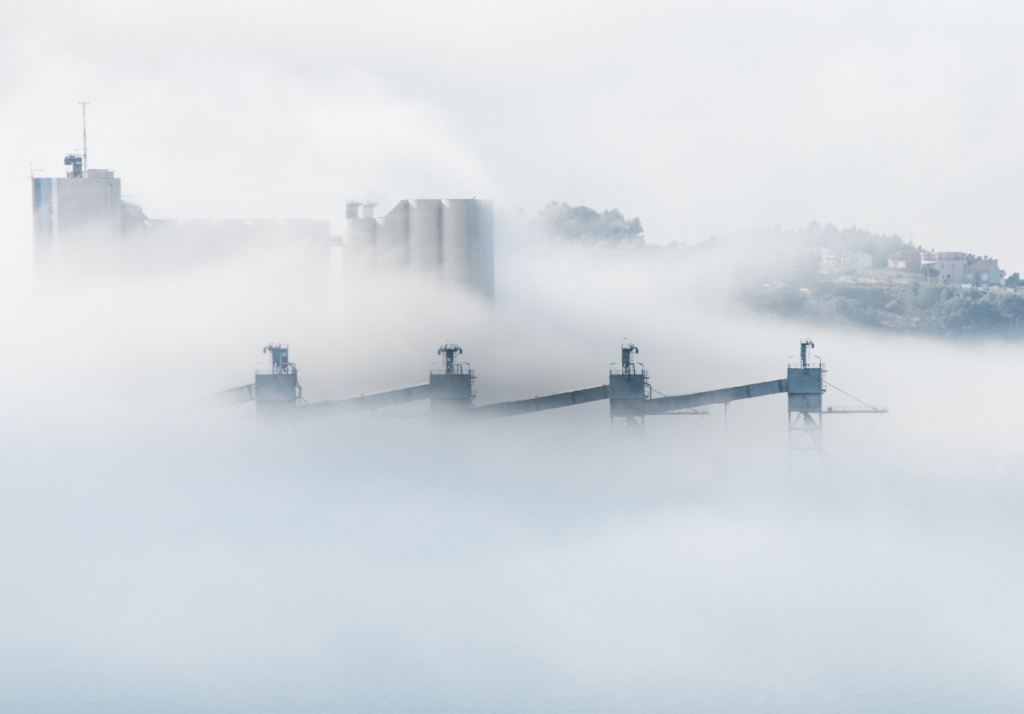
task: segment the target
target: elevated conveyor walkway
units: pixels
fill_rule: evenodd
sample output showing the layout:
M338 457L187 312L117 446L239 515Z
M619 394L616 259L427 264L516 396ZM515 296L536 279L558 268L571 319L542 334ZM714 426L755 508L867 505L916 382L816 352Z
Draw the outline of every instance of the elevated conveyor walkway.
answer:
M646 400L642 403L642 407L644 416L664 414L686 409L690 409L717 404L727 404L734 401L783 393L788 392L788 383L786 379L781 379L704 392L675 396L658 397Z
M434 389L429 383L355 397L345 399L316 402L296 408L296 416L301 419L335 416L362 411L368 411L400 404L429 399Z
M255 383L221 391L203 398L203 402L212 407L223 407L230 406L246 402L255 399Z
M474 417L484 419L508 417L565 407L608 399L610 391L609 385L598 386L527 399L502 402L476 407L471 411Z

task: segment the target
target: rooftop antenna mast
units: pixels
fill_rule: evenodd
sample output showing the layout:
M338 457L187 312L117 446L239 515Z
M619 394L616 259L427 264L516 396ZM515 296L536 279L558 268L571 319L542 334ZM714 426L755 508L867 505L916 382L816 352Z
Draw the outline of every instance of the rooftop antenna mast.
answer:
M82 122L83 144L83 154L82 159L83 167L83 175L87 170L87 144L86 121L86 107L91 102L78 102L82 107Z

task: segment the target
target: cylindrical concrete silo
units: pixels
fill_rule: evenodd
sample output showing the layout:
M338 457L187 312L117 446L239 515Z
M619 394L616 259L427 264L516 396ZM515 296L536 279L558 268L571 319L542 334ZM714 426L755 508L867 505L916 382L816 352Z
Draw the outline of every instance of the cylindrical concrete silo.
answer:
M343 273L346 284L366 279L373 273L376 267L376 220L369 218L352 217L352 211L348 210L344 221L342 238L343 244ZM352 206L351 202L348 207Z
M442 241L442 279L444 283L473 289L471 265L478 253L474 244L475 202L471 199L450 199L442 201L441 231Z
M413 271L423 275L440 276L442 259L441 218L441 201L437 199L419 199L409 201L409 215L408 219L409 233L410 264Z
M409 266L410 259L409 228L409 201L401 201L394 209L385 216L377 220L377 269L381 271L397 272L403 270Z
M486 299L493 302L495 297L494 286L494 214L493 201L487 200L475 200L476 208L475 225L478 260L474 263L476 274L473 281L476 288Z

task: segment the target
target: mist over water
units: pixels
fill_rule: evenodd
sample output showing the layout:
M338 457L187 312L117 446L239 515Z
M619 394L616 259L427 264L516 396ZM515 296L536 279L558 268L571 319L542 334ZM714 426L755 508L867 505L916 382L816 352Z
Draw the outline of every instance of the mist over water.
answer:
M764 320L712 298L706 267L653 260L647 254L551 246L516 230L519 241L503 236L494 310L450 294L408 295L397 282L354 304L322 282L289 278L278 261L248 261L141 284L113 284L47 298L24 297L5 322L22 364L19 379L7 383L0 504L0 702L11 711L679 711L961 710L1016 708L1024 697L1018 646L1024 627L1018 607L1024 584L1014 557L1024 543L1021 470L1012 404L976 401L1017 383L1018 345L958 345ZM643 438L612 437L602 403L449 429L416 417L417 407L274 427L257 424L246 405L215 412L195 406L201 395L250 381L266 341L289 341L306 397L315 401L423 382L441 340L456 339L477 373L477 404L601 384L624 336L637 343L655 389L676 394L781 377L805 336L814 337L834 385L892 411L887 416L825 416L826 465L794 470L787 467L785 400L780 396L732 404L726 431L721 406L702 417L649 418ZM825 404L851 403L830 389Z

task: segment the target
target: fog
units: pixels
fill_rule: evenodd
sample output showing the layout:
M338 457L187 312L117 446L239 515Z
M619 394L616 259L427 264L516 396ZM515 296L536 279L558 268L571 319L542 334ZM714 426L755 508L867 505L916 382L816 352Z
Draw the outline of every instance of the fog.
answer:
M111 2L80 6L57 2L12 7L0 29L0 126L11 139L0 146L0 314L8 367L0 410L0 709L35 712L920 711L1015 710L1024 702L1021 617L1024 477L1017 402L1024 346L1010 341L959 342L764 317L735 303L731 269L743 249L672 251L658 246L757 225L855 224L937 246L998 255L1008 272L1018 269L1020 60L1013 51L1017 16L999 4L921 9L909 2L820 8L801 3L641 5L627 11L578 6L380 5L358 7L179 5L172 11ZM88 279L44 292L33 281L28 170L55 176L62 154L80 147L77 100L90 104L90 166L115 168L127 194L155 218L328 217L337 235L345 199L470 196L497 199L495 305L411 280L382 276L372 293L355 294L339 285L337 270L298 251L252 252L121 279ZM213 410L202 397L251 382L268 342L289 343L306 400L334 399L425 382L442 341L458 341L476 374L477 405L603 384L623 342L634 342L655 390L676 395L783 378L803 339L813 338L830 384L889 413L824 416L825 462L790 464L784 395L710 407L704 416L648 417L642 435L611 433L606 402L481 423L439 425L422 404L287 425L259 423L250 404ZM550 199L611 208L643 218L649 249L604 248L551 241L528 218ZM857 404L830 386L825 405Z
M1024 262L1017 244L1022 141L1018 131L1024 63L1015 47L1022 11L1003 2L950 3L926 7L910 1L841 3L819 6L800 1L640 3L628 9L572 2L489 5L458 1L422 5L389 1L360 6L299 2L283 13L278 5L251 3L244 11L219 0L157 8L116 0L80 4L51 0L7 7L0 37L1 120L4 133L4 194L13 193L31 164L53 172L63 153L80 145L75 101L91 101L92 166L115 168L131 182L125 189L156 217L325 215L340 217L344 200L374 192L396 200L414 195L488 195L533 210L551 200L619 209L642 217L654 241L696 240L753 224L803 226L813 220L866 227L944 249L997 254L1005 261ZM3 203L5 212L27 220L16 204Z
M643 251L611 251L547 243L505 214L498 222L498 303L491 309L450 293L415 293L396 281L370 301L354 302L320 282L298 279L258 256L148 282L112 283L39 298L29 292L5 320L19 375L5 386L4 437L0 698L10 710L61 711L595 711L928 710L1016 707L1021 700L1019 599L1024 582L1012 563L1021 544L1022 471L1011 395L1021 348L1009 343L962 345L774 321L735 308L707 275L714 261L665 261ZM411 407L277 427L257 423L247 405L212 411L195 402L205 394L249 381L268 340L288 340L308 400L338 397L423 382L441 340L457 339L477 374L477 404L603 383L623 337L636 342L655 389L674 394L780 377L804 336L814 337L834 385L892 411L886 415L825 416L826 464L794 469L787 466L785 402L781 395L731 405L727 436L721 406L702 417L649 418L643 437L610 437L606 405L599 404L445 429ZM827 404L852 403L830 389Z

